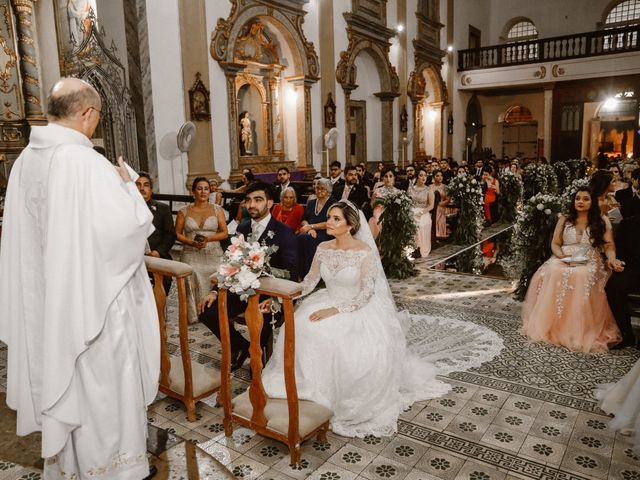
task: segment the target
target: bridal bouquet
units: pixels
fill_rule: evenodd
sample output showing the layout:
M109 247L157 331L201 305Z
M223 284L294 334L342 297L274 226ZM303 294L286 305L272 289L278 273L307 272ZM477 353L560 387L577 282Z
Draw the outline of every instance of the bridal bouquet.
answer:
M240 234L231 239L231 244L226 250L222 258L222 262L217 273L218 285L226 288L233 293L240 295L241 300L246 301L249 296L255 294L255 289L260 287L259 277L272 276L282 278L288 278L288 271L274 268L270 264L270 258L278 249L278 245L267 246L264 242L261 244L251 238L246 239ZM273 232L269 231L266 236L273 237Z

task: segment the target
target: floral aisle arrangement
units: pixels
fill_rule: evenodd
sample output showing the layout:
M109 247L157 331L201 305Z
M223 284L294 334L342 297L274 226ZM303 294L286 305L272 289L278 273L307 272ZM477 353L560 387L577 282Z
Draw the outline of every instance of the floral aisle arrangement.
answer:
M384 210L379 219L383 226L377 239L378 246L385 273L391 278L402 279L416 275L411 256L415 248L415 238L417 229L412 212L413 201L403 192L401 193L389 195L381 200Z
M530 164L524 168L522 176L524 189L524 198L528 199L533 196L539 194L556 194L558 189L558 182L554 168L549 165L543 164L544 165Z
M221 264L217 273L218 285L226 288L231 292L239 295L242 301L246 301L248 297L255 294L255 289L259 288L260 284L259 277L270 276L281 278L288 278L289 274L286 270L276 269L270 265L270 258L278 249L278 245L267 246L264 242L260 244L250 236L245 240L244 235L240 234L231 239L231 243L224 253ZM267 235L271 239L275 233L268 230Z
M447 187L448 193L459 207L458 220L454 235L454 242L461 245L471 245L479 242L484 222L484 197L481 185L473 176L465 175L459 175L451 179ZM480 273L482 266L482 253L479 245L460 254L457 261L459 270L467 272Z
M500 194L498 198L499 217L502 222L513 222L516 220L517 214L522 202L523 194L523 184L521 179L516 175L511 172L504 172L499 176L500 188Z
M514 295L519 300L523 300L525 296L532 277L535 272L551 255L551 239L561 207L561 201L558 196L543 194L537 194L526 201L523 208L518 217L512 239L513 253L509 263L511 270L518 282Z
M555 171L558 183L558 193L563 192L569 186L573 179L573 176L571 170L564 161L557 161L552 165Z
M592 166L592 162L586 159L573 159L566 162L571 172L571 177L572 181L578 179L584 178L588 176L589 171Z

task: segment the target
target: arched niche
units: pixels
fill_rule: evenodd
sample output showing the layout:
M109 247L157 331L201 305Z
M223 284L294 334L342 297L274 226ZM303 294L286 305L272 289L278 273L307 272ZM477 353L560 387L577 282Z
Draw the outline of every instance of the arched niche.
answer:
M413 154L416 159L423 158L429 155L441 158L443 153L443 144L442 139L444 110L448 102L447 90L440 72L440 66L425 62L420 65L417 69L410 73L407 90L413 106L414 124L414 149Z
M369 92L377 97L381 101L379 122L380 128L381 156L380 161L387 162L393 160L393 133L394 129L393 102L399 94L399 79L396 71L389 61L389 44L358 37L348 26L350 42L347 51L341 52L336 71L336 78L343 88L345 101L345 140L346 154L345 158L349 159L353 150L352 143L352 134L358 132L352 132L350 128L351 123L351 93L358 88L357 80L358 74L356 59L360 56L365 55L372 60L376 67L381 91L375 92ZM369 120L375 122L376 118Z
M482 148L483 142L483 128L482 111L480 101L475 93L469 100L466 110L465 117L465 153L467 161L471 163L475 160L474 155L475 149Z
M272 8L257 0L232 1L232 9L227 19L219 19L212 35L210 53L224 71L227 79L227 89L229 125L229 140L232 178L238 178L242 168L249 167L257 171L273 171L283 165L303 170L312 171L311 103L311 87L319 78L318 60L313 44L307 40L302 30L305 12L302 8L290 7L283 9ZM265 99L262 114L262 125L256 126L256 131L263 131L264 139L257 155L241 155L239 142L240 134L238 88L249 76L258 81L265 90ZM287 131L296 136L296 142L286 138ZM273 64L268 63L265 52L274 58ZM285 93L289 93L286 111L284 107ZM243 43L253 47L248 50L242 47ZM259 45L263 52L255 50Z

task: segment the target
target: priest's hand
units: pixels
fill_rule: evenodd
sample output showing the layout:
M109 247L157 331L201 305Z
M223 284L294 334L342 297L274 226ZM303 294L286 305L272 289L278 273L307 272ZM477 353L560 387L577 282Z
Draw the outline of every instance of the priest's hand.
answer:
M198 313L200 314L204 312L206 306L209 309L217 298L217 292L212 290L209 294L202 299L201 300L198 305Z
M331 308L322 309L312 313L309 317L311 321L319 321L337 314L339 311L334 307L329 307Z
M118 165L116 166L116 170L117 170L122 179L125 183L133 181L124 163L124 160L122 156L119 156L117 161Z

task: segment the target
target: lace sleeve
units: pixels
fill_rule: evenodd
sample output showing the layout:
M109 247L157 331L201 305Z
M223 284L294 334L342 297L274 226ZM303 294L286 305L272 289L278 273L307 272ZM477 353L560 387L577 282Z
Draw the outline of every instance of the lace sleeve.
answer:
M356 296L344 302L335 305L339 312L342 313L352 312L359 309L365 305L373 294L375 281L373 255L369 250L363 258L361 266L361 278L360 289Z
M319 257L322 255L322 249L318 248L313 258L311 267L309 271L301 283L302 289L302 296L305 296L312 292L321 279L320 268L321 261Z

